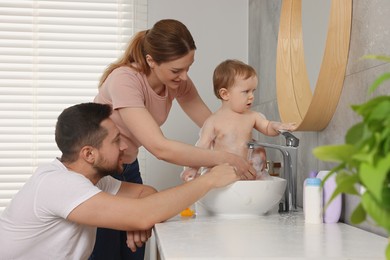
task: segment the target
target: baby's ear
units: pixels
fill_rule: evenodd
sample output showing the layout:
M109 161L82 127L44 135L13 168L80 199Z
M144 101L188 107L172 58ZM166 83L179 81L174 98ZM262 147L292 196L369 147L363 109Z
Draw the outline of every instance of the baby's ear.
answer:
M222 88L219 90L219 94L222 100L226 100L225 101L229 99L229 93L227 89L226 88Z

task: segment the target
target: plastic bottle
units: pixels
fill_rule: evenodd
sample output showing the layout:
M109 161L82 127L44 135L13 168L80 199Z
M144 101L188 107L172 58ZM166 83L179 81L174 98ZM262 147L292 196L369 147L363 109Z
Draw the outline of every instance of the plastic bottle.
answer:
M318 172L316 171L311 171L309 174L308 178L306 178L303 183L303 204L305 200L305 187L307 179L310 178L316 178ZM303 212L305 212L305 208L303 205Z
M339 195L333 199L331 203L326 207L326 204L329 202L330 198L335 190L337 185L336 184L336 179L335 181L336 174L334 174L331 176L324 182L323 187L323 206L324 210L323 217L324 223L336 223L339 221L341 213L342 205L342 200L341 195ZM317 178L320 178L323 182L323 180L327 175L330 171L321 171L317 174Z
M321 185L321 179L317 178L310 177L305 180L304 185L304 199L303 204L305 220L306 223L318 224L323 223L323 215L322 209L323 199Z

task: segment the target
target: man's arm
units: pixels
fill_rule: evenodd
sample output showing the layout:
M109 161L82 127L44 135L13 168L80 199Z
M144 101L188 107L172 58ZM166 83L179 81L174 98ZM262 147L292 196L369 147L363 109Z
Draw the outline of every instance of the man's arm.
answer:
M129 198L143 198L157 192L157 190L150 186L139 184L134 183L122 182L119 190L116 196L128 197ZM135 230L127 231L127 245L134 253L137 249L137 247L141 247L150 238L151 234L151 228L145 230Z
M116 196L103 192L97 194L78 206L68 215L68 220L81 224L121 230L146 230L151 228L155 224L171 218L206 194L211 189L225 186L239 179L233 167L226 165L221 165L213 168L208 174L201 176L190 182L138 199L120 196Z
M125 197L130 198L142 198L150 195L157 192L157 190L151 186L141 184L126 182L121 182L121 185L119 190L116 195L117 196Z

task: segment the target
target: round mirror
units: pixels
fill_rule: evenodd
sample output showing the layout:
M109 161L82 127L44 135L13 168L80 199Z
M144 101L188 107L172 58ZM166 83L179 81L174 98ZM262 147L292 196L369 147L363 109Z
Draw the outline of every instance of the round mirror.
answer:
M305 32L305 41L303 36L302 19L302 0L283 0L281 11L277 51L276 80L278 107L282 122L297 122L299 131L321 131L327 126L333 115L340 97L344 80L348 56L352 15L352 0L332 0L329 7L328 26L326 38L323 48L308 37L316 37ZM313 49L320 52L319 66L312 63L306 64L305 54L311 53ZM313 8L304 8L305 12ZM319 19L314 15L312 19ZM309 79L309 70L311 74Z
M329 15L331 2L322 0L302 0L302 31L304 54L305 62L311 91L314 92L320 69L326 43L327 29L329 22Z

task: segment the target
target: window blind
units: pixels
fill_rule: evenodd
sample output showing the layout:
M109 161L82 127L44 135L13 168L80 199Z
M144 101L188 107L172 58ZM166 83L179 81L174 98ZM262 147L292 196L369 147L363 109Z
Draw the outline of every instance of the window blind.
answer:
M0 5L0 199L0 213L35 170L37 166L51 161L60 154L54 140L54 129L57 117L64 108L77 103L92 101L97 92L98 81L104 69L120 55L135 32L147 28L147 0L1 0Z

